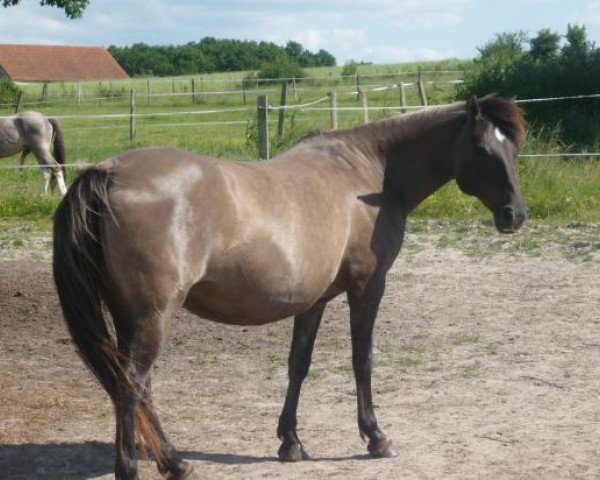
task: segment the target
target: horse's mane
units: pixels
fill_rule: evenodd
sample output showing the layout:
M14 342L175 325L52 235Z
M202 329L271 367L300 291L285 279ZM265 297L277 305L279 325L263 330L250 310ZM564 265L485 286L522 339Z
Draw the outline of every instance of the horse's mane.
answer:
M451 105L427 108L421 111L391 118L356 127L349 130L325 131L318 129L313 130L300 139L298 143L313 142L319 139L345 137L350 133L353 139L362 145L369 142L364 142L364 138L373 138L374 129L394 130L393 138L398 138L404 135L409 135L413 131L421 126L453 112L464 112L466 107L465 102L457 102ZM526 124L522 109L512 100L492 94L480 98L479 102L481 113L496 126L516 145L521 149L526 137Z
M526 124L522 110L513 100L500 97L493 95L488 95L481 98L479 101L482 114L490 120L495 125L514 143L520 148L524 143L526 136Z

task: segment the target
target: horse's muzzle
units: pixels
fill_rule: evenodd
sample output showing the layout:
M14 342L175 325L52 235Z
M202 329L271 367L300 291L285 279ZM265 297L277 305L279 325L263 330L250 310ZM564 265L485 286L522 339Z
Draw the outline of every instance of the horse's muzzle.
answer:
M520 208L512 205L505 205L496 211L494 214L495 225L499 232L504 233L514 233L519 230L519 229L528 217L528 209L525 207Z

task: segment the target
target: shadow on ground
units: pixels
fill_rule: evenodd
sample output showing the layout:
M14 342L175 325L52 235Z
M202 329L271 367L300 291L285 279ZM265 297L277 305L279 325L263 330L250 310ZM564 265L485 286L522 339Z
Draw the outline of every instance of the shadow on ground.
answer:
M15 480L31 480L35 479L54 480L84 480L109 474L114 471L114 448L112 443L96 442L79 443L3 445L0 445L0 477ZM192 451L182 451L181 455L185 460L233 465L255 464L269 462L280 462L275 456L265 457L227 453L208 453ZM313 458L313 461L332 461L357 460L368 459L369 455L356 455L351 457L329 458Z

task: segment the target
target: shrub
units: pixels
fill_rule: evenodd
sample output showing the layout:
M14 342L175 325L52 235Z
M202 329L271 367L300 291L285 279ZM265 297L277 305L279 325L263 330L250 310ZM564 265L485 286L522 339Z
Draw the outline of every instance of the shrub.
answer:
M529 41L530 50L526 51L522 46L527 43L521 32L497 35L495 40L480 49L480 55L474 62L473 66L465 72L465 82L458 92L458 98L465 98L471 94L483 95L491 93L523 99L575 96L597 93L597 80L600 74L600 51L586 40L585 28L570 25L566 37L566 43L559 51L556 42L557 35L546 29L539 32L537 36ZM561 125L560 135L562 143L578 148L597 148L600 144L600 100L584 98L550 102L529 103L524 105L529 122L550 129L557 124Z
M343 77L356 75L358 70L358 64L355 60L351 60L345 64L342 69L341 74Z
M263 79L279 81L275 79L283 79L302 78L307 76L298 64L289 61L285 59L281 59L263 65L257 75L259 79Z
M5 104L16 104L20 90L12 81L8 80L0 80L0 103Z

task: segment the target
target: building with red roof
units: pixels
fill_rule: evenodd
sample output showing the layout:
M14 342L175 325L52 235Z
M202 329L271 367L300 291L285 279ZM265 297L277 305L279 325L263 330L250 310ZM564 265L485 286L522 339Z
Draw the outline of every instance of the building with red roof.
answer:
M85 47L69 46L0 44L0 79L4 77L16 82L25 82L40 83L66 81L115 80L130 78L127 74L107 50L103 47Z

